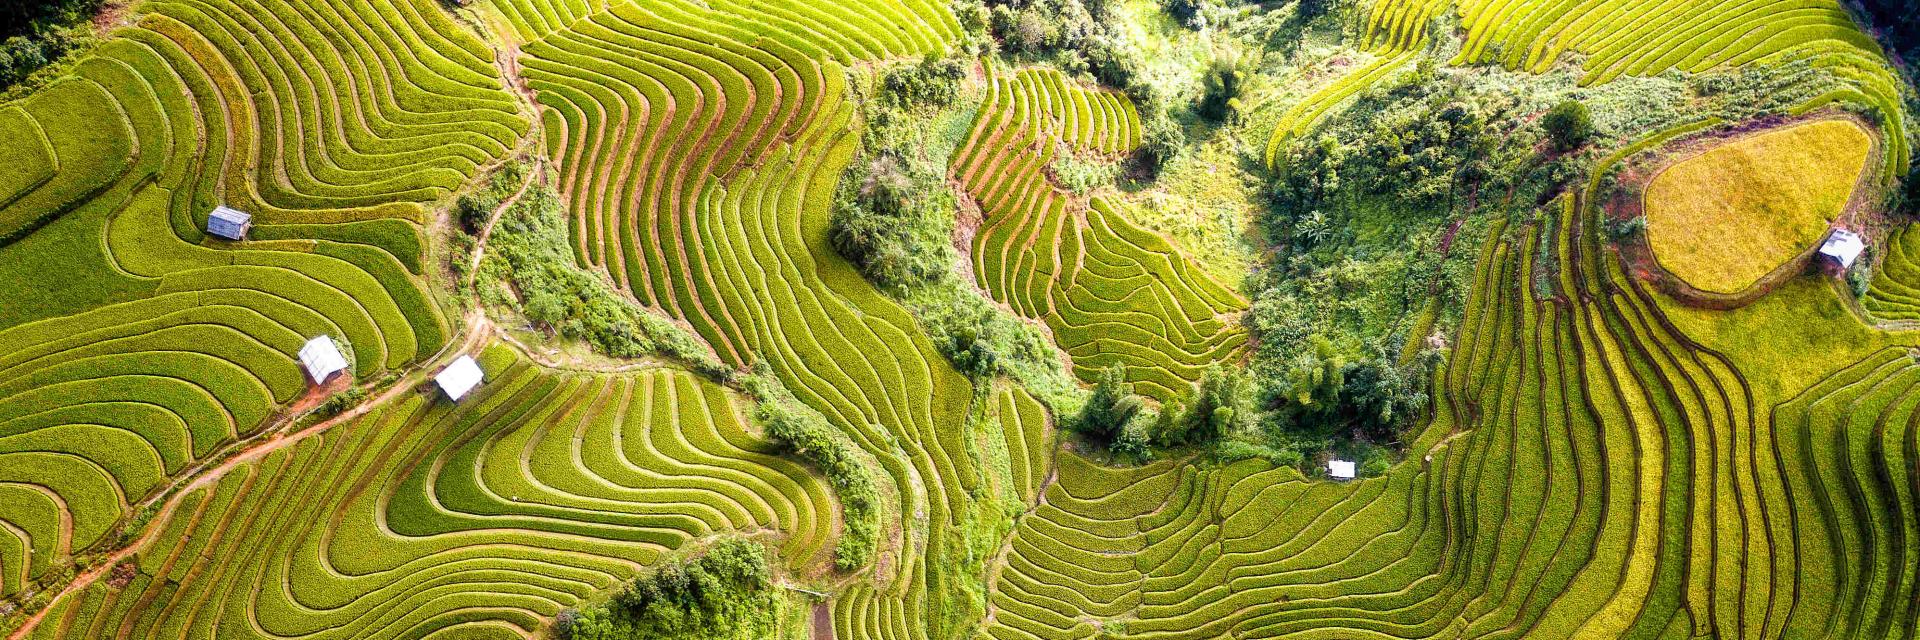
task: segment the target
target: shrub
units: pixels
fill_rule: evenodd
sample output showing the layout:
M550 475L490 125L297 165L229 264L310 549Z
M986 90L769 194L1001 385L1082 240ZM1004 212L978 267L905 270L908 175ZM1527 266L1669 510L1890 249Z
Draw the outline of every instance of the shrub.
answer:
M1248 416L1248 386L1240 375L1217 363L1208 367L1199 383L1195 385L1189 406L1184 407L1177 403L1171 404L1163 411L1156 437L1163 446L1180 446L1213 442L1222 438L1237 430Z
M463 231L471 235L478 235L484 227L491 212L492 207L488 206L481 198L473 194L466 194L459 197L454 206L454 219Z
M1091 395L1074 420L1074 428L1102 446L1110 446L1118 440L1127 425L1141 409L1143 403L1138 396L1134 395L1130 384L1125 381L1125 369L1118 364L1101 370Z
M1197 110L1201 116L1215 122L1222 122L1235 115L1240 109L1239 98L1243 90L1246 72L1241 65L1241 55L1236 49L1224 48L1215 52L1203 76L1203 90Z
M882 98L894 107L909 108L944 107L954 102L959 95L959 81L966 76L965 66L959 58L945 58L929 53L919 64L891 70L884 75L881 82Z
M1120 431L1109 446L1109 451L1117 458L1128 463L1142 463L1151 459L1150 442L1149 436L1138 420L1130 420Z
M951 234L953 198L937 173L891 152L881 152L847 170L834 197L830 239L836 250L860 269L867 278L885 288L901 289L934 281L946 273L956 257L947 239Z
M554 630L560 637L575 640L613 640L625 638L741 638L768 637L774 631L777 606L774 597L772 575L762 547L743 539L726 539L716 544L695 560L669 563L633 580L606 602L575 612L564 612L555 619Z
M1130 40L1119 34L1103 34L1089 38L1082 50L1090 71L1097 81L1109 86L1125 88L1133 86L1140 77L1145 64L1138 50Z
M358 387L351 387L330 397L312 411L311 416L319 420L323 420L337 416L366 400L367 394L365 389Z
M1203 28L1206 24L1206 17L1208 6L1207 0L1162 0L1161 7L1168 15L1183 25L1196 29Z
M1559 151L1570 151L1584 145L1594 133L1594 126L1588 109L1584 103L1574 100L1566 100L1551 108L1542 118L1541 122L1554 148Z
M1141 135L1141 143L1135 151L1134 159L1136 166L1149 174L1156 174L1177 156L1186 144L1186 138L1183 130L1164 108L1142 111L1143 117Z
M1647 224L1645 216L1636 216L1625 220L1609 219L1605 224L1605 230L1610 238L1616 240L1623 240L1634 237L1644 232Z

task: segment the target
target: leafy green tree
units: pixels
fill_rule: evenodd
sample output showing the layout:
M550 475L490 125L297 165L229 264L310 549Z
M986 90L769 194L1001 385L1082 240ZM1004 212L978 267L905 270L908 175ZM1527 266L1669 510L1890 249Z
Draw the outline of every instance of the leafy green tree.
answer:
M1126 426L1140 410L1143 404L1139 397L1133 394L1131 383L1125 382L1125 371L1121 366L1115 365L1101 370L1091 396L1074 421L1075 429L1103 446L1113 444Z
M1584 103L1574 100L1566 100L1551 108L1542 118L1542 125L1555 149L1562 152L1574 150L1585 144L1595 132L1589 110Z
M1224 48L1215 52L1203 76L1203 92L1198 107L1199 115L1215 122L1221 122L1236 114L1240 107L1239 98L1244 88L1246 74L1241 65L1241 56L1237 49Z
M959 94L959 82L966 74L965 66L959 58L946 58L929 53L917 64L888 71L881 80L882 98L894 106L905 108L934 108L947 106L957 99Z

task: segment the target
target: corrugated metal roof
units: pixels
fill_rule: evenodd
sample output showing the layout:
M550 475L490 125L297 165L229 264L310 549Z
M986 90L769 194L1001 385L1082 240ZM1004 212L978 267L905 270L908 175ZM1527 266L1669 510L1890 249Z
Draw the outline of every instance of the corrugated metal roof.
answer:
M222 205L216 207L209 216L207 227L208 232L221 237L232 240L238 240L243 239L251 220L251 215L247 213Z
M455 360L435 377L435 381L450 400L457 401L483 381L483 372L471 356L463 355Z
M1336 479L1351 479L1355 477L1355 462L1335 459L1328 462L1328 468L1329 476Z
M1820 253L1834 259L1843 268L1850 267L1864 249L1864 241L1859 235L1848 230L1840 229L1833 232L1819 249Z

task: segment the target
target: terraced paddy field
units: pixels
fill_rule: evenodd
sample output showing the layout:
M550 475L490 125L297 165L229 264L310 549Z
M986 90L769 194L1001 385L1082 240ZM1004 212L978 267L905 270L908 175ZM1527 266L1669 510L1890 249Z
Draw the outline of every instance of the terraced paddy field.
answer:
M1895 191L1909 175L1913 89L1842 5L1833 2L1364 0L1326 4L1209 2L1195 28L1152 3L793 0L135 0L96 20L97 38L0 103L0 626L8 638L994 638L1920 638L1920 324L1920 245ZM1277 156L1361 106L1423 83L1537 85L1593 107L1594 134L1561 150L1518 108L1527 161L1483 169L1550 176L1538 199L1475 193L1432 231L1459 260L1460 291L1432 285L1384 352L1409 354L1388 371L1301 354L1284 384L1251 363L1286 330L1265 291L1208 275L1187 248L1134 222L1159 165L1208 140L1233 149L1249 182L1275 179ZM892 182L835 188L851 166L929 161L951 208L952 275L977 308L1044 336L1043 352L996 356L1061 362L1083 386L1043 389L1013 374L956 368L956 334L992 353L992 337L929 314L920 293L877 286L832 242L843 193L870 196ZM567 263L623 312L650 319L646 357L598 355L477 296L467 274L517 199L555 193L567 233ZM1665 266L1700 287L1739 289L1805 249L1843 211L1872 247L1850 277L1792 273L1737 308L1702 308L1660 292L1620 245L1648 241ZM1082 50L1099 21L1146 19L1180 51L1237 45L1260 54L1141 61L1128 81ZM769 608L745 611L690 559L739 539L761 554ZM1420 390L1384 438L1304 422L1379 415L1355 394L1397 385ZM1643 193L1643 232L1623 222L1618 168L1674 161ZM937 131L924 159L887 156L888 117ZM585 300L549 300L530 287L503 294L593 328L608 320ZM347 372L315 384L299 354L318 335L340 344ZM1311 236L1284 225L1248 249L1278 271ZM484 381L460 398L433 379L460 355L476 357ZM244 240L207 232L216 204L253 214ZM1108 391L1129 398L1116 437L1090 425ZM1333 293L1372 285L1358 267L1316 284ZM1327 461L1369 454L1359 478L1328 478ZM1378 160L1402 174L1435 152L1416 147ZM1244 81L1223 119L1194 107ZM949 85L905 74L955 60ZM513 191L478 201L496 175L517 176ZM1464 102L1438 120L1453 126L1483 115ZM1345 56L1339 75L1294 68ZM1126 389L1087 389L1117 366ZM1084 166L1108 178L1070 187Z
M1765 132L1717 146L1669 166L1652 179L1644 194L1649 240L1656 258L1674 275L1696 287L1718 293L1735 293L1752 286L1762 277L1813 246L1845 209L1872 149L1871 139L1852 122L1825 120Z

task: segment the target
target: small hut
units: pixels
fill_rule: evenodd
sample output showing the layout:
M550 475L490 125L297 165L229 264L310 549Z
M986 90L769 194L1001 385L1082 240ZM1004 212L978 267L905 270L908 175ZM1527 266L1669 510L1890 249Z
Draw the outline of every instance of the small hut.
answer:
M216 207L209 216L206 231L215 236L234 241L243 240L251 227L251 214L222 205Z
M1827 238L1818 251L1821 256L1837 265L1841 271L1848 269L1863 251L1865 247L1863 239L1857 234L1851 231L1843 229L1836 229Z
M435 376L435 382L449 399L456 402L482 382L484 376L482 370L470 356L462 355Z
M347 362L330 336L324 335L309 340L298 352L298 357L311 380L316 384L323 384L334 375L348 368Z
M1355 462L1351 461L1335 459L1328 460L1328 474L1330 478L1341 480L1349 480L1355 478Z

